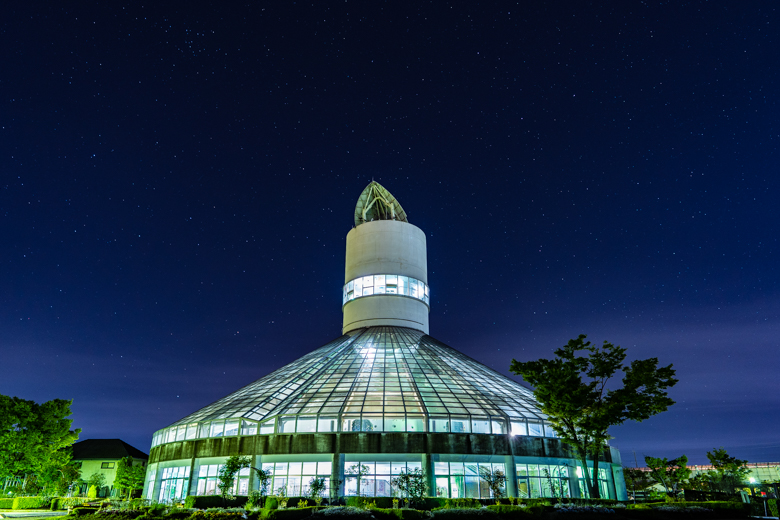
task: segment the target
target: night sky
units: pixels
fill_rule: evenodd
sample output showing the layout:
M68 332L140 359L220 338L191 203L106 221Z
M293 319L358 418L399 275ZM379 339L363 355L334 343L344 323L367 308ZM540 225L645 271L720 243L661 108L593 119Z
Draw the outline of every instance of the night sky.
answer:
M34 400L73 399L73 422L86 438L120 438L148 453L152 433L339 336L345 245L358 195L373 178L398 198L412 223L427 233L432 336L507 375L511 360L546 357L579 333L627 347L630 359L652 357L676 367L680 382L670 393L678 404L656 418L611 429L626 465L647 456L688 456L693 463L706 463L706 451L720 446L751 462L780 461L780 286L779 255L780 21L774 2L393 2L163 3L78 2L68 7L19 2L4 8L0 35L0 393Z

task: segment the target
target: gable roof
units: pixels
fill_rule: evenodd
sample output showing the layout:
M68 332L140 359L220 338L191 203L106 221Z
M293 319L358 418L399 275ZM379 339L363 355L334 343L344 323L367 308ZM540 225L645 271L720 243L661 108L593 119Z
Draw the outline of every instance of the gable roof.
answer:
M74 460L98 459L118 459L129 456L139 459L148 460L148 454L145 453L119 439L88 439L73 444L72 451Z

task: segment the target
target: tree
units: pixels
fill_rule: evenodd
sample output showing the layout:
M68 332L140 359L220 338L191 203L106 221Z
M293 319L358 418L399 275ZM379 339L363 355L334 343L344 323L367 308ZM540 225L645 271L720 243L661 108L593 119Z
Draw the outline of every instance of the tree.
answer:
M310 498L312 498L319 507L322 500L322 495L326 488L326 483L324 477L312 477L309 482L309 492Z
M396 478L392 479L391 483L398 489L404 499L405 498L409 506L420 503L425 494L425 475L421 469L417 468L411 471L404 471Z
M649 473L638 468L623 467L623 472L626 485L627 491L632 494L633 499L636 500L636 492L641 492L652 486L655 482L650 478Z
M707 457L712 465L714 470L709 473L710 481L710 488L716 491L731 493L736 489L743 486L745 480L750 472L746 465L748 460L741 460L729 455L724 447L722 447L707 453Z
M218 478L219 482L218 487L224 502L230 497L235 481L235 477L242 469L250 467L251 461L249 457L243 457L236 455L229 457L225 464L221 466L218 472Z
M72 414L70 408L72 401L56 399L40 404L19 398L0 395L0 476L24 478L32 474L41 475L52 469L60 469L70 461L69 454L66 449L76 441L81 430L70 430L72 421L66 418Z
M95 472L87 479L88 491L88 498L96 498L100 492L101 488L105 486L106 479L103 473Z
M665 458L657 458L646 456L645 461L647 466L650 470L650 477L656 482L663 486L667 494L672 494L676 496L682 486L689 478L692 472L687 466L688 461L687 456L683 455L670 461Z
M657 358L633 361L626 367L626 349L606 342L598 348L581 335L555 351L555 359L524 362L513 360L509 371L522 376L525 381L534 386L534 395L561 441L574 447L583 468L583 473L591 498L600 498L600 492L597 479L599 457L610 438L608 428L630 420L640 422L668 409L674 402L665 391L677 383L673 366L659 367ZM608 389L609 381L619 370L623 372L622 388ZM588 459L592 460L592 471L588 471Z
M350 475L356 478L357 490L357 495L361 497L361 480L362 476L367 474L370 472L370 468L367 465L359 464L354 464L345 470L345 474Z
M487 467L479 466L479 473L480 479L484 481L491 491L494 499L497 501L504 496L505 492L506 477L503 471L500 470L492 471Z
M261 508L265 503L265 499L268 493L268 488L271 482L272 474L270 470L265 470L257 468L252 468L255 472L258 480L259 490L259 497L261 501Z
M127 494L127 499L131 498L133 492L143 488L146 471L146 468L141 464L134 465L133 457L128 457L121 458L117 465L116 475L114 481L114 487L121 491L125 490Z

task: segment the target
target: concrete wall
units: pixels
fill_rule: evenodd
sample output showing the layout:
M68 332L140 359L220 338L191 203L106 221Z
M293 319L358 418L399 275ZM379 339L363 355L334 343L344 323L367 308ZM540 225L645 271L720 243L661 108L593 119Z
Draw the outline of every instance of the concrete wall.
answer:
M422 281L427 284L427 255L425 234L417 227L407 223L398 221L382 220L362 224L352 229L347 236L345 270L345 284L357 277L378 274L394 274L408 276ZM377 295L353 300L344 305L343 332L365 327L383 325L408 327L428 333L428 307L424 302L408 297L393 295Z

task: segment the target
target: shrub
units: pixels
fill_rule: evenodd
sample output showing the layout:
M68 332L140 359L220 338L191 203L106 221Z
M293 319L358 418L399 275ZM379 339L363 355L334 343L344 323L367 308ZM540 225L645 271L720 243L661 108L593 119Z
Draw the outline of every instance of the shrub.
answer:
M480 508L481 505L477 499L471 498L446 498L443 505L439 506L440 508L453 509L459 509Z
M268 496L266 499L265 505L265 509L272 510L276 510L279 506L277 498L272 496Z
M200 496L192 495L185 498L184 507L190 509L203 509L229 507L241 507L245 505L248 497L237 497L225 500L220 495L208 495Z
M74 507L72 513L74 515L77 517L80 517L92 514L98 511L98 508L96 507L80 506L82 507Z
M58 502L58 509L66 509L69 507L75 507L80 506L85 503L89 501L89 499L81 497L59 497Z
M12 509L16 510L49 508L50 504L50 497L17 497L13 499L12 505Z
M311 516L313 512L318 509L315 507L301 507L303 508L280 509L270 510L267 516L268 520L299 520Z
M777 499L769 499L767 502L767 506L771 516L777 517L780 516L777 501Z
M495 512L502 518L511 519L524 519L532 517L537 511L540 515L542 510L538 506L534 506L534 509L521 506L509 505L499 504L501 505L491 505L487 506L487 509Z
M477 508L437 508L432 511L433 517L434 520L466 520L474 518L481 518L486 520L493 519L497 519L498 515L495 511L485 508L475 509Z
M0 509L11 509L13 505L14 498L0 498Z
M341 518L349 518L355 520L371 520L373 516L370 511L353 507L326 507L328 508L319 509L311 515L316 519Z

